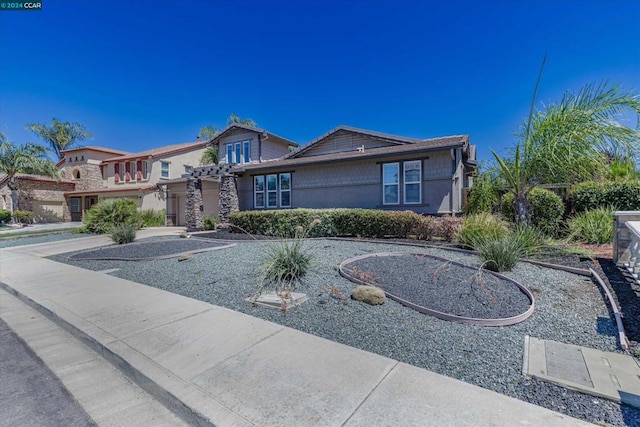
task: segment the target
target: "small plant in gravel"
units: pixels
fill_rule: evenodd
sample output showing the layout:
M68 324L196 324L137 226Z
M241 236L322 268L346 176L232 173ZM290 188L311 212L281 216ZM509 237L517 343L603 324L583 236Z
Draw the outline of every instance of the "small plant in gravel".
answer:
M207 216L204 220L204 229L207 230L215 230L220 222L220 218L218 216L212 215L211 216Z
M111 239L117 244L121 244L130 243L134 241L136 236L136 226L132 224L120 224L112 227L111 232Z
M583 212L568 220L569 240L593 244L604 244L611 243L613 239L614 229L613 220L611 214L614 208L608 208L602 207Z
M539 249L542 241L539 233L534 228L523 225L520 225L512 232L496 238L486 239L479 239L472 242L472 246L478 253L483 262L485 267L490 270L499 272L511 270L517 263L521 259L535 254Z

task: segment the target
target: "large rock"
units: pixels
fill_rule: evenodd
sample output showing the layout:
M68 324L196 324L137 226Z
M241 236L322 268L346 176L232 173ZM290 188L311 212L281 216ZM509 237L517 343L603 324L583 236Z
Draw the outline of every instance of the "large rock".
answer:
M377 287L363 285L359 285L352 291L351 298L355 300L362 301L368 304L373 305L379 305L384 303L386 299L386 296L383 290Z

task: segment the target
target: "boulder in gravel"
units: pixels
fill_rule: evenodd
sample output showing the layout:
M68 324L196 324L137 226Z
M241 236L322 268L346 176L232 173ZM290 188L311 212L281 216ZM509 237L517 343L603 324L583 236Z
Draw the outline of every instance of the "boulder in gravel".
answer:
M352 291L351 298L355 300L364 302L371 305L379 305L384 303L386 299L386 296L383 290L377 287L364 285L359 285Z
M191 253L187 253L179 256L178 259L179 262L188 260L192 258L192 254Z

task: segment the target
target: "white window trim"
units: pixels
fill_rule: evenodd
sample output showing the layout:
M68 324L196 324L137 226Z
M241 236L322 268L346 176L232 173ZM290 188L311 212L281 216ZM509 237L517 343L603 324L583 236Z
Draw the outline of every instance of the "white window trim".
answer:
M171 166L171 162L165 161L160 161L160 178L163 179L170 179L171 174L170 172ZM163 166L165 163L167 166L167 176L165 176L163 175L164 171Z
M278 174L270 174L265 176L266 201L266 204L265 202L267 208L277 208L278 206L278 181L279 179ZM275 177L276 186L276 190L269 190L268 184L269 178L271 176ZM275 193L276 195L276 201L275 205L270 205L269 202L270 199L269 196L270 193Z
M400 171L400 162L392 162L388 163L382 163L382 199L383 205L391 206L400 204L400 182L401 178ZM385 173L384 168L389 165L396 165L398 172L398 178L397 182L388 184L385 181ZM387 203L385 199L385 188L392 185L397 186L398 190L397 195L397 201L393 203Z
M149 178L149 165L147 160L142 160L142 165L141 163L142 169L142 181L147 181Z
M278 177L278 184L279 188L278 201L280 203L280 207L286 208L290 208L291 206L291 189L292 185L291 178L291 173L281 173ZM284 190L282 188L282 178L285 174L289 176L289 188ZM286 193L289 193L289 204L287 205L282 204L282 194L286 192Z
M137 179L137 169L136 160L128 162L130 163L130 180L131 182L135 182Z
M422 203L422 160L412 160L410 161L404 161L402 170L403 192L403 200L405 205L418 205ZM406 167L407 163L418 163L419 167L419 179L416 181L406 181ZM419 198L417 202L407 202L407 184L418 184L419 190Z
M258 176L254 176L254 208L259 209L263 209L265 208L266 200L265 201L266 195L266 183L265 176L263 175L256 175ZM262 188L264 188L260 191L257 190L256 181L257 178L262 178ZM262 193L263 197L263 203L260 205L258 205L257 200L257 195Z
M251 149L250 140L246 140L248 141L243 141L242 145L242 149L243 163L250 163L251 159L251 155L250 153Z
M226 144L226 156L227 164L233 164L233 153L234 155L233 148L233 144Z

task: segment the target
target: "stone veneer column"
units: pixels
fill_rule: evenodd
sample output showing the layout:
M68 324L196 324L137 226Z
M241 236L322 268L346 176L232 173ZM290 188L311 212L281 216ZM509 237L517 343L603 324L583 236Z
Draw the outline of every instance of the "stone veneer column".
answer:
M613 254L613 262L617 264L620 263L628 263L631 257L631 251L632 239L630 235L630 230L626 227L626 222L633 221L640 221L640 211L616 211L612 213L614 220L614 231Z
M195 178L189 177L186 182L187 188L187 195L185 216L187 229L191 231L196 230L204 230L204 217L203 212L204 208L203 204L202 185L200 178Z
M226 223L229 221L229 217L231 213L239 211L239 202L238 197L236 177L232 175L222 175L220 179L219 196L219 214L221 223Z

